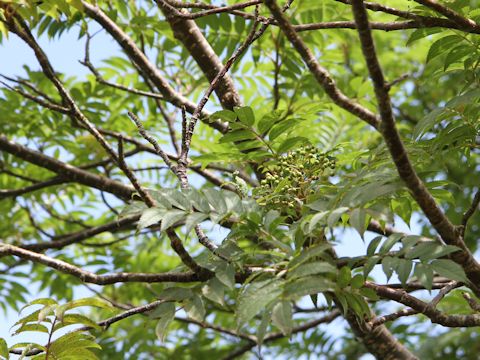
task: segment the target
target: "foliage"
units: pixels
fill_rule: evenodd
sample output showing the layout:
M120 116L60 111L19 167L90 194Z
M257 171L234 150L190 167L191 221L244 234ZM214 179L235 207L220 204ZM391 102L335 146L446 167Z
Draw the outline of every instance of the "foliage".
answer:
M368 353L378 358L478 358L480 266L475 257L478 250L480 193L477 178L479 159L480 2L459 0L445 2L393 0L376 3L360 1L240 1L189 3L166 1L17 0L0 2L0 44L7 49L17 40L29 47L38 66L24 66L22 74L2 74L0 94L0 210L6 221L0 221L0 302L5 313L36 305L35 310L14 323L13 335L27 333L31 341L13 344L10 339L0 339L0 358L63 359L222 359L287 356L292 358L357 359ZM87 74L64 74L55 69L56 60L37 40L71 41L73 35L86 52L81 62ZM97 59L94 48L112 40L119 47L107 59ZM42 298L29 302L39 288ZM83 314L70 311L87 305Z

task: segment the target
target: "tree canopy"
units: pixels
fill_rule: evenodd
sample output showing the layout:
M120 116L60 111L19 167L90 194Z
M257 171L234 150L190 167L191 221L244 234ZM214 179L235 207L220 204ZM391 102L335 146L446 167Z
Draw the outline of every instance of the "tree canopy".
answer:
M480 265L478 258L479 221L480 109L480 0L395 0L371 2L360 0L242 0L185 2L173 0L140 1L108 0L0 0L0 46L13 36L27 45L37 66L25 66L23 75L0 73L0 304L4 311L20 311L11 334L29 334L29 342L0 339L0 358L59 359L226 359L275 358L358 359L369 354L378 359L477 359L480 349ZM57 41L69 34L78 34L78 46L85 48L81 63L88 71L87 77L61 74L38 39ZM102 61L95 61L92 45L100 35L117 45L118 51Z

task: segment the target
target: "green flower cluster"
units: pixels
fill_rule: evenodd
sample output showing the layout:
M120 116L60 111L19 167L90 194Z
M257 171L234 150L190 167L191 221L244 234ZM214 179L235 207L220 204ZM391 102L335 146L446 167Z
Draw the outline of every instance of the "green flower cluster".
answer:
M290 214L300 209L306 197L314 193L315 185L319 180L324 179L332 174L336 166L335 158L331 157L312 146L308 145L291 151L266 167L265 176L261 182L259 187L255 189L254 194L259 204L272 207Z

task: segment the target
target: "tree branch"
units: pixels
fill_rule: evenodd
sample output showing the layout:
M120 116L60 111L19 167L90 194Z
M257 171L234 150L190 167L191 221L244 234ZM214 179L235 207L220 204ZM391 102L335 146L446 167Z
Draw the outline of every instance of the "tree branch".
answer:
M297 51L301 56L306 65L310 70L319 84L321 85L329 97L340 107L359 117L374 128L378 128L379 124L379 118L373 113L359 104L350 99L340 91L330 73L320 65L311 51L302 40L286 17L282 13L275 0L265 0L265 5L269 8L277 23L285 35Z
M94 236L104 232L114 232L130 228L140 217L140 215L135 215L126 217L104 224L82 230L69 234L59 236L51 241L33 244L27 244L21 245L21 248L37 252L49 249L61 249L69 245L81 242Z
M130 199L134 192L134 188L116 181L91 173L74 166L62 162L58 160L26 147L8 140L4 135L0 135L0 150L7 152L28 162L53 172L66 180L79 183L91 187L113 194L124 199Z
M387 315L376 317L369 322L370 325L374 327L385 323L386 322L392 321L402 317L414 315L419 313L419 311L412 309L402 309L394 313ZM461 286L461 284L455 281L451 281L441 288L439 292L427 305L431 308L435 308L442 299L451 291L456 288Z
M478 208L478 207L480 203L480 187L475 194L474 198L470 207L464 214L462 218L462 227L461 232L462 230L462 236L464 236L468 222Z
M480 326L480 314L464 315L448 315L438 310L426 303L412 296L403 290L395 290L388 287L374 284L370 282L366 282L365 287L375 290L378 295L384 298L396 301L409 307L425 315L434 323L449 327L475 327Z
M155 273L118 273L107 275L98 275L86 270L79 268L64 261L52 258L45 255L41 254L12 245L0 243L0 257L11 255L42 264L57 270L63 273L73 275L83 282L101 285L107 285L122 282L142 282L146 283L169 282L178 282L182 283L186 282L205 281L209 279L209 275L191 272L175 273L177 272Z
M480 26L474 21L470 19L464 17L458 13L448 7L441 4L434 0L416 0L414 1L425 6L435 11L456 23L463 28L468 29L475 30L476 32L480 31Z
M477 294L480 294L478 287L480 283L480 266L464 243L461 235L445 215L413 168L403 143L396 127L389 94L389 90L376 54L375 47L369 26L367 12L362 0L351 0L352 9L357 26L362 50L374 88L380 115L382 120L379 130L383 136L400 177L411 192L413 197L419 205L433 226L447 244L456 246L463 250L452 254L451 258L463 267Z
M85 1L81 1L86 13L107 31L118 43L133 62L141 69L143 76L151 80L152 82L163 95L167 101L180 108L185 107L188 111L193 113L196 107L194 103L175 91L168 83L166 79L161 75L157 67L152 64L129 36L98 7L91 4ZM209 125L223 133L228 129L226 125L217 121L215 122L208 122ZM203 111L201 115L203 119L209 116L209 112Z

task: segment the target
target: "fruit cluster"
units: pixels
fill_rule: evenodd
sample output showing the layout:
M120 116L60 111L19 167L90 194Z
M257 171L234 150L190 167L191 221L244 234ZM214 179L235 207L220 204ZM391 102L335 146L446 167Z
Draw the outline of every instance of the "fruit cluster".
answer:
M265 172L265 176L260 185L254 192L260 204L273 207L281 211L288 213L297 212L300 208L307 196L314 192L316 182L327 177L332 174L335 168L335 158L331 157L312 146L308 145L289 152L274 162L269 164Z

